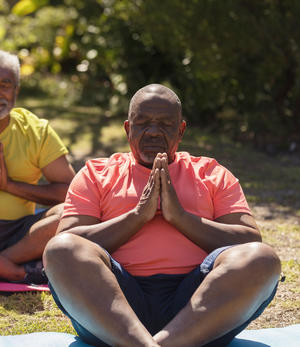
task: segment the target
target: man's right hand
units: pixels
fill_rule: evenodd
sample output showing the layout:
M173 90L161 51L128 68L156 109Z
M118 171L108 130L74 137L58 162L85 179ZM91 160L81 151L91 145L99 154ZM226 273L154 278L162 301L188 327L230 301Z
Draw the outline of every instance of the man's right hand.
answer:
M155 216L157 209L158 205L158 201L160 194L160 174L157 161L154 161L153 167L147 183L144 189L138 204L137 203L136 210L137 212L143 219L146 222L150 221Z
M8 179L7 175L7 171L4 156L4 152L3 145L0 141L0 190L6 190L7 183Z

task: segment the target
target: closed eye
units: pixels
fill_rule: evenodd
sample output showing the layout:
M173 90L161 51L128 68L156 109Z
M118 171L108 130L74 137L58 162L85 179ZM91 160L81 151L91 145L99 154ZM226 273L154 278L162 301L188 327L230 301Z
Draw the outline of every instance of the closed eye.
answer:
M2 90L6 90L13 89L14 85L13 82L9 81L4 81L6 80L0 82L0 89Z

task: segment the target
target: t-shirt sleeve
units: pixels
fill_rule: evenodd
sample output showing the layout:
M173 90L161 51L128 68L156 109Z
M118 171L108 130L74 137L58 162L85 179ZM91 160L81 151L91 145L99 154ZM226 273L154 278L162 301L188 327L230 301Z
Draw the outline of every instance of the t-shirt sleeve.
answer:
M241 212L251 214L251 211L249 207L241 186L238 179L227 169L219 164L215 161L212 165L210 176L213 182L212 188L212 192L214 209L214 219L227 214Z
M57 134L53 129L47 122L44 129L39 156L39 160L38 164L40 168L43 168L53 161L62 156L68 153L68 151L62 141Z
M66 198L64 206L64 210L63 217L67 216L76 215L84 215L93 216L100 219L101 214L100 211L100 194L97 183L96 184L95 179L89 170L87 166L85 166L78 172L72 181L69 187Z

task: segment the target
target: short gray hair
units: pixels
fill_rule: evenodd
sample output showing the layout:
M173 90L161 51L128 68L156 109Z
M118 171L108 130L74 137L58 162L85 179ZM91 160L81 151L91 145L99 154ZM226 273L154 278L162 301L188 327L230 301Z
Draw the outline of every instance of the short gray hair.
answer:
M16 86L19 86L20 84L20 64L19 60L17 56L8 52L1 50L0 51L0 67L8 69L12 71L14 75L15 78Z

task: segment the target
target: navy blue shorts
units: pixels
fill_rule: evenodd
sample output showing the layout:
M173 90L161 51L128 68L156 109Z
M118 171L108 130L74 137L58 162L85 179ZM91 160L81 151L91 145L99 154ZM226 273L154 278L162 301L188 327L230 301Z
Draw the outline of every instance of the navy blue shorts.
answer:
M202 264L189 273L176 275L163 274L159 274L147 277L133 276L128 273L122 266L111 257L112 270L117 279L120 286L130 305L133 309L140 320L152 335L161 330L187 303L193 294L205 277L212 269L217 256L230 246L216 249L205 258ZM74 319L70 315L64 308L60 302L51 284L49 283L50 288L54 299L58 306L70 319L78 335L87 343L96 346L109 346L103 342L93 335ZM257 318L264 310L273 298L276 292L276 287L271 295L259 308L249 320L239 327L205 346L214 347L225 346L241 331L253 320Z
M0 251L1 251L15 244L20 240L27 234L30 229L30 227L42 218L46 211L47 210L43 210L36 214L32 215L28 215L23 217L16 220L0 220Z

